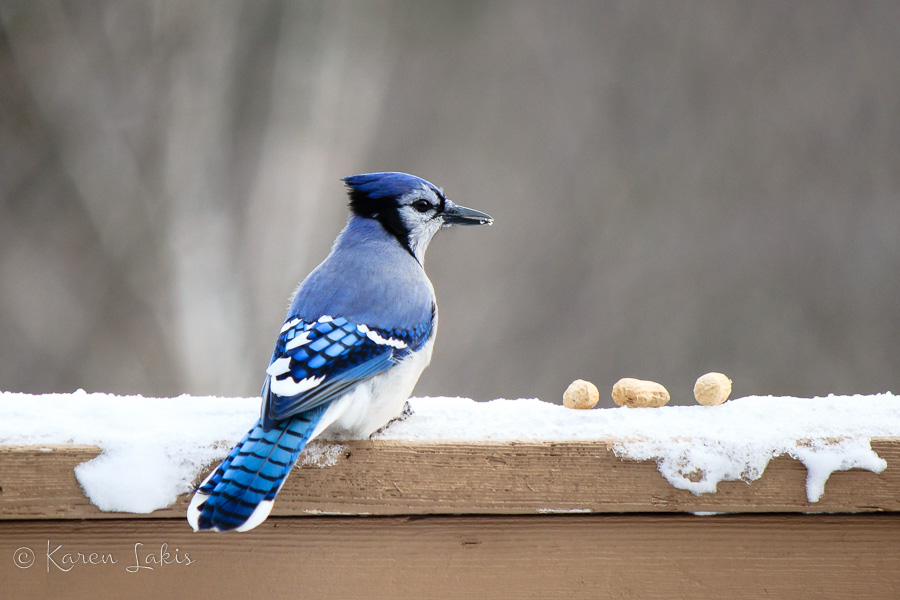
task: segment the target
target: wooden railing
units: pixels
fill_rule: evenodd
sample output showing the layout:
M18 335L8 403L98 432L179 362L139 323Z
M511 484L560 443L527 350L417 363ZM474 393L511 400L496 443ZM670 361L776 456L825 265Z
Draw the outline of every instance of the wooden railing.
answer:
M276 501L272 517L257 529L243 534L192 533L184 517L189 497L185 494L173 506L148 514L104 513L87 501L72 469L100 452L91 446L0 447L0 580L8 598L130 597L135 598L619 598L900 598L900 439L875 439L871 448L889 464L882 474L856 470L832 473L819 503L806 501L804 465L786 457L774 459L757 482L721 482L717 493L697 496L668 485L652 462L638 463L616 458L610 443L423 443L368 441L343 443L333 466L296 468Z

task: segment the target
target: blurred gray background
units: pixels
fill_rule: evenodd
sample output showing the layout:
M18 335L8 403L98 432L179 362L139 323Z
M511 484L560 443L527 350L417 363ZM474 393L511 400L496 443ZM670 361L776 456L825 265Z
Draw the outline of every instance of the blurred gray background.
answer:
M597 383L605 406L612 383L627 375L666 384L675 403L691 403L695 377L716 369L732 377L736 395L900 392L900 2L652 2L442 1L65 2L3 0L0 4L0 390L37 392L85 390L123 393L255 395L293 288L326 254L347 216L340 176L394 169L417 174L443 187L451 199L494 215L495 227L444 231L432 245L426 265L441 303L441 328L432 365L418 385L416 395L463 395L478 399L536 397L556 403L575 377Z

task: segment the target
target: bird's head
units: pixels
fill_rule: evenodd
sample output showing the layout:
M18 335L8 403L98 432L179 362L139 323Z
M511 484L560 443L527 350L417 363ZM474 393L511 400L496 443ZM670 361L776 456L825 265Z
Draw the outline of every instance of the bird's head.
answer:
M351 211L358 216L378 220L386 230L393 235L422 263L426 249L435 233L441 228L456 225L491 225L494 219L485 213L458 205L447 199L441 190L429 182L416 176L397 172L384 172L350 176L343 179L348 189Z

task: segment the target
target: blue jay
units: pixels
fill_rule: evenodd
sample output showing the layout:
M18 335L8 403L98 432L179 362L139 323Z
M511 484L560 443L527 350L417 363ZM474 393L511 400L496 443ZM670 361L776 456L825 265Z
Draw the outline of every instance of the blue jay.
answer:
M218 467L198 487L188 509L187 519L195 531L203 529L248 531L267 519L277 494L306 443L325 432L347 438L366 438L400 414L420 375L430 362L438 321L434 289L423 268L424 254L437 230L454 225L493 224L490 215L454 204L434 185L410 174L387 172L345 177L351 215L327 257L297 288L274 348L261 393L261 418Z

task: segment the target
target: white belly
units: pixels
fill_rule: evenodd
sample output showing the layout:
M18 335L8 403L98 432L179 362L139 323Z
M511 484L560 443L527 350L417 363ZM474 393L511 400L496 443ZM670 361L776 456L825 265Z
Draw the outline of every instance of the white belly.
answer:
M385 373L378 375L359 385L352 391L332 403L326 411L311 437L323 437L333 439L364 439L400 415L421 374L430 362L433 348L434 335L421 350L408 357Z

